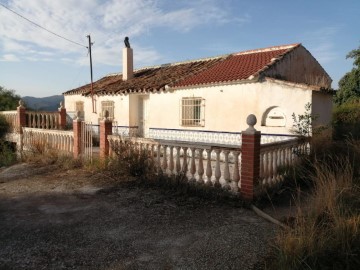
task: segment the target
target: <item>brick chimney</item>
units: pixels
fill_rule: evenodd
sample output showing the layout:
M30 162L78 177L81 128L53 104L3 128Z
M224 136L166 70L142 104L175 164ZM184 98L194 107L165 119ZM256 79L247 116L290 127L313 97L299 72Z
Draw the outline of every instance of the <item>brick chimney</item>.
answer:
M126 36L124 41L125 45L125 48L123 48L123 79L124 81L132 78L133 76L133 51L131 47L130 48L129 38L127 37Z

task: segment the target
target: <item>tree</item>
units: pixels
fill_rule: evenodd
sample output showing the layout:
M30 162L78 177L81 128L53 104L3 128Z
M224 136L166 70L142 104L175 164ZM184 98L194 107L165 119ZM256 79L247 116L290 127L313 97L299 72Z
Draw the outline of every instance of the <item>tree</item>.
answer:
M335 103L338 105L360 99L360 45L359 48L353 50L347 54L346 59L350 58L354 59L353 65L353 69L342 77L339 82L339 88L336 95L335 99Z
M0 87L0 111L13 110L15 110L18 105L19 99L20 101L20 96L16 94L14 90L9 90L1 86Z

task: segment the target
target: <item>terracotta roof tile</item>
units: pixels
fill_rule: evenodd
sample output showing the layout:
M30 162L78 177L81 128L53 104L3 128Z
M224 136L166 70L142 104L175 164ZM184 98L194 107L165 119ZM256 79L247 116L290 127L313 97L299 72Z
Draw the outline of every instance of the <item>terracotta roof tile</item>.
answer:
M253 50L217 57L164 65L140 69L134 71L134 77L123 82L121 74L111 74L100 79L93 84L93 90L97 95L116 94L122 94L136 92L154 92L164 90L167 86L172 87L183 87L197 85L217 83L242 80L248 79L251 75L255 76L272 64L274 59L279 59L285 54L301 44L293 44L289 45L271 47L263 49ZM91 85L87 84L78 88L70 90L64 93L65 95L78 94L87 95L91 94Z
M297 46L298 44L293 45L272 47L270 48L243 52L232 55L225 60L202 72L201 72L194 76L189 77L181 81L174 85L176 87L180 87L198 85L243 80L248 79L251 75L255 76L269 65L273 64L273 60L277 59Z
M122 80L122 74L111 74L100 79L93 83L93 92L99 95L138 92L152 92L164 90L166 86L171 86L180 80L188 76L194 75L224 60L226 56L189 62L170 64L166 64L161 66L146 68L134 71L134 77L125 81ZM88 84L78 88L70 90L64 93L65 95L78 94L87 95L91 94L91 85Z

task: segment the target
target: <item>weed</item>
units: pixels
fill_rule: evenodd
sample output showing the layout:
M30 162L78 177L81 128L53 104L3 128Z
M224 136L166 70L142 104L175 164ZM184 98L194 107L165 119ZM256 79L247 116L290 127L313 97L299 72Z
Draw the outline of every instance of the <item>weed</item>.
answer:
M327 155L327 157L320 160L314 159L311 170L307 171L309 177L312 181L314 186L312 194L309 199L309 207L305 210L299 207L294 222L293 227L283 231L277 236L269 269L358 269L360 264L360 190L358 174L354 173L357 168L351 160L353 158L345 155Z

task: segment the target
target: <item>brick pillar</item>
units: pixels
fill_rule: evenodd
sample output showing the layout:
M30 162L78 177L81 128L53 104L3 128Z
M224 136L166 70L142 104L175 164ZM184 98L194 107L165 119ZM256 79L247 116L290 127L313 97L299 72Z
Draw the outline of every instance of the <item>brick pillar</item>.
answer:
M82 133L81 131L82 127L82 123L80 118L79 117L75 117L77 118L73 120L73 127L74 137L73 154L74 158L79 158L81 154Z
M19 106L17 108L17 125L16 129L18 130L21 135L22 133L22 127L26 127L26 108L24 106L24 102L21 100L19 100Z
M103 159L108 156L109 156L109 141L107 140L107 136L112 134L112 121L106 118L108 117L107 111L105 111L105 119L100 121L100 158Z
M247 118L248 129L242 132L242 143L241 166L241 186L240 191L243 197L247 200L254 200L254 187L258 184L260 173L260 146L261 132L257 131L254 127L257 121L256 116L251 114Z
M60 107L58 108L59 114L59 125L60 129L63 129L63 131L66 127L66 110L63 102L60 102Z

